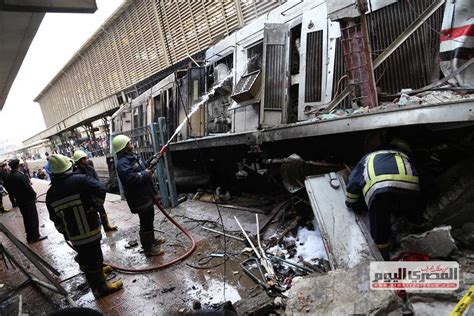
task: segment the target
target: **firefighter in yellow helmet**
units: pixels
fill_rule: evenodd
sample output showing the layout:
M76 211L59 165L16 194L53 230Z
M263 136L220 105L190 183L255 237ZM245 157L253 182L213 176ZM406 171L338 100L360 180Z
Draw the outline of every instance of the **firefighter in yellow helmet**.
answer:
M88 155L82 150L76 150L73 155L73 159L74 163L73 171L76 173L83 174L87 176L91 177L98 181L100 181L96 171L95 171L93 162L88 159ZM98 210L100 215L101 221L103 227L105 232L115 231L119 228L115 225L110 224L107 214L103 205L101 205Z
M153 171L146 168L142 160L133 152L134 148L127 136L123 135L118 135L113 138L112 143L113 150L117 155L117 172L122 185L127 202L132 213L138 214L140 222L140 240L146 257L162 255L164 253L161 249L160 244L165 242L164 239L155 239L154 228L154 203L158 201L158 193L152 181Z
M56 153L49 158L49 168L54 176L46 196L46 203L50 218L54 223L56 228L73 247L77 254L77 260L81 269L85 273L87 281L96 297L104 296L120 290L123 285L121 280L110 282L106 280L103 263L103 256L100 243L102 237L98 210L105 200L106 190L104 184L90 177L72 171L73 163L69 158Z

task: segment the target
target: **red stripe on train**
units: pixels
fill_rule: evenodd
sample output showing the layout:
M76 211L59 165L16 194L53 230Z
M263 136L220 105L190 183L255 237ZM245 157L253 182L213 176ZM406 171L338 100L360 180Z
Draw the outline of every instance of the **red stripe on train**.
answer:
M474 24L469 24L469 25L443 30L441 31L441 35L440 40L443 41L451 40L452 39L463 36L474 36Z

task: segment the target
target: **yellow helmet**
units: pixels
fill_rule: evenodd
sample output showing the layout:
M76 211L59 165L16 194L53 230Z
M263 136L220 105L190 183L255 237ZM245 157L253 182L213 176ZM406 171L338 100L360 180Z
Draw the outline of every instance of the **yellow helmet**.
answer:
M409 144L404 140L400 138L395 138L390 141L390 145L404 151L405 152L409 154L410 152L411 154L411 148Z
M88 157L88 156L84 151L80 150L76 150L73 155L73 161L76 163L83 158Z
M63 155L59 154L55 154L50 156L49 163L48 161L50 171L54 174L58 174L63 173L72 168L73 162L71 159Z
M130 141L130 138L124 135L118 135L114 137L112 141L112 146L114 153L117 153L124 149Z

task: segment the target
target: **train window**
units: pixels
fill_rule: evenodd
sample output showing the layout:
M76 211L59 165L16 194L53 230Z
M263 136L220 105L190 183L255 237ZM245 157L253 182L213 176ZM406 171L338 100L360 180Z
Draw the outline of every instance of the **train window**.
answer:
M135 107L133 110L133 128L137 128L139 125L139 111L138 107Z
M144 125L144 120L143 109L143 105L142 103L139 107L139 125L140 127Z
M143 111L143 119L144 125L148 125L148 119L147 114L149 105L148 100L145 104L144 102Z
M247 74L258 70L261 70L262 65L263 47L263 42L261 42L247 49L247 56L248 60L247 69Z
M173 101L174 103L173 96L173 92L172 88L169 88L167 91L168 98L167 109L167 113L164 115L168 117L168 113L173 109Z
M161 94L154 97L154 106L153 111L154 115L153 120L155 122L157 122L159 117L161 116Z

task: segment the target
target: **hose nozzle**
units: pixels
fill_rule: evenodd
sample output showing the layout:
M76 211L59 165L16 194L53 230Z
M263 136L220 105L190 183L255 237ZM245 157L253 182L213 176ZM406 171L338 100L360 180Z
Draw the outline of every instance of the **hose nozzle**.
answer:
M159 156L163 156L168 150L169 148L169 144L165 144L161 149L159 153Z

